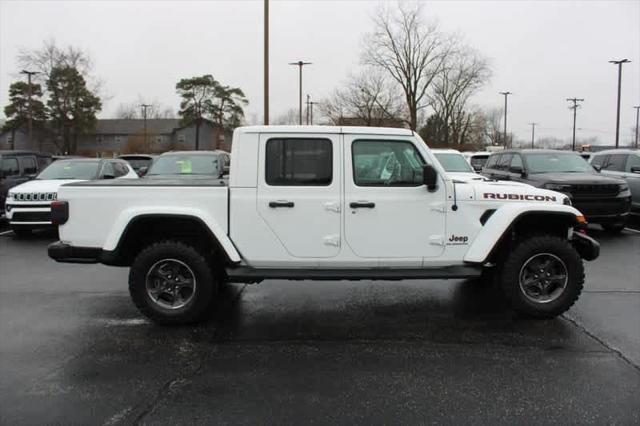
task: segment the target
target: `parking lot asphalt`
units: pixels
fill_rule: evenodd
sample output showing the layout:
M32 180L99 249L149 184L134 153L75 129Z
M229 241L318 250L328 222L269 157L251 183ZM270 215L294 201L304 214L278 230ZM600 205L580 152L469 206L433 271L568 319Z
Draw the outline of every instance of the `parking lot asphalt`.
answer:
M25 240L14 239L8 232L0 236L0 424L77 424L346 423L355 424L406 423L601 423L640 424L640 234L629 230L615 237L594 229L590 233L603 244L600 259L587 264L587 280L582 297L570 311L558 319L543 321L522 320L509 313L499 295L474 281L332 282L299 282L273 281L251 286L227 286L206 325L187 327L160 327L146 321L131 304L126 288L127 269L92 265L57 264L46 256L46 245L56 237L44 233Z

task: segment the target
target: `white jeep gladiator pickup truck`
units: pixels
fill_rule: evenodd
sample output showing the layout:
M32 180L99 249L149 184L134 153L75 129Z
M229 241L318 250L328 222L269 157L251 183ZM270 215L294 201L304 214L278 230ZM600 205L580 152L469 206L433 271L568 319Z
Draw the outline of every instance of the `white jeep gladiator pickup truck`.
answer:
M470 278L488 274L500 285L515 312L539 318L553 317L567 310L578 298L585 280L582 259L593 260L599 255L599 244L584 234L585 219L562 193L492 181L453 182L418 135L405 129L341 127L261 126L235 129L229 180L213 179L98 181L74 183L61 187L52 208L53 221L59 225L60 241L48 246L49 257L61 262L92 263L130 267L129 290L134 303L149 319L166 324L191 323L203 319L224 282L256 283L266 279L316 280L384 280Z

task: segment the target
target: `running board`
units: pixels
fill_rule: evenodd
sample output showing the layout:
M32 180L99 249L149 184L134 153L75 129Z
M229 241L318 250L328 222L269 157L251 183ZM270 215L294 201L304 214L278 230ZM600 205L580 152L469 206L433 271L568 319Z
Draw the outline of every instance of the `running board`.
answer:
M455 279L480 277L482 270L481 266L456 265L452 266L423 269L370 268L348 269L283 269L253 268L245 266L230 268L226 270L229 281L241 283L253 283L268 279L301 280L394 280L417 279Z

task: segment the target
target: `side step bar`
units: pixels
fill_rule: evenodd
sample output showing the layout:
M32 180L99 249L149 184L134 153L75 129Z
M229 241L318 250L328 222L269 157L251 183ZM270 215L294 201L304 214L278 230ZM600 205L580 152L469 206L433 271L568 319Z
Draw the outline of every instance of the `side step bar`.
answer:
M482 266L473 266L459 265L436 268L420 269L365 268L355 269L279 269L257 268L242 266L226 269L227 275L231 282L244 283L256 283L266 279L301 280L393 280L416 279L455 279L480 277L482 270Z

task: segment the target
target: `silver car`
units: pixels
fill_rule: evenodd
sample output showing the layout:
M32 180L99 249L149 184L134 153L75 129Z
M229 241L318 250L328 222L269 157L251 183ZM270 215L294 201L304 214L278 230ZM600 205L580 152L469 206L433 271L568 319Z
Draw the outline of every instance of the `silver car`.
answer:
M626 180L630 189L632 196L632 204L631 213L637 216L640 216L640 150L636 149L617 149L613 150L607 150L595 153L592 157L590 163L603 174L620 177Z

